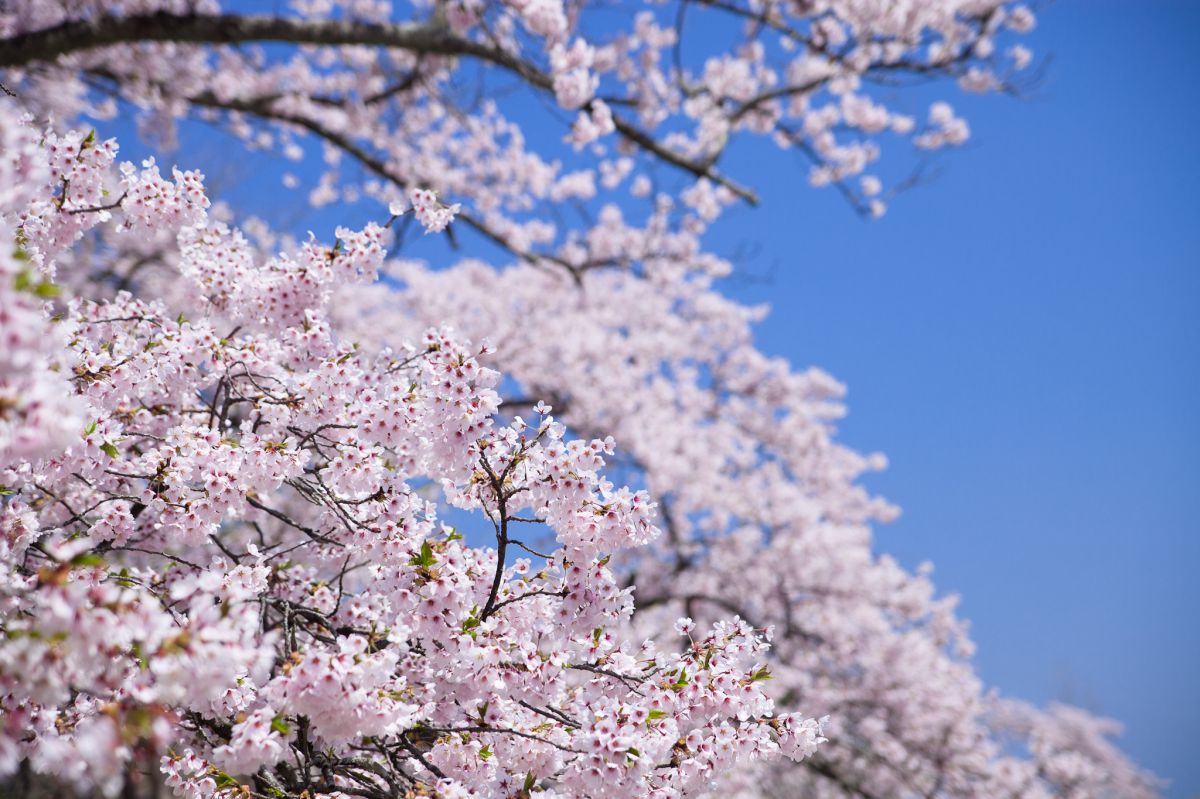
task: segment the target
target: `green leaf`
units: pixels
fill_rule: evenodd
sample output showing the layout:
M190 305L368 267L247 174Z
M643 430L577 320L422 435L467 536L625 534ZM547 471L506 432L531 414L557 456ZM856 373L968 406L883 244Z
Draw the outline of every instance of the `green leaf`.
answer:
M764 666L754 673L753 672L752 679L754 681L760 681L772 679L768 667Z
M536 782L533 774L530 771L525 778L523 786L523 792L527 794L532 792Z
M681 669L678 679L671 687L674 691L682 690L688 683L688 679L686 669Z
M35 281L35 273L27 269L18 273L14 279L14 287L17 292L29 292L42 299L50 299L60 294L60 288L49 281Z
M110 457L115 459L118 457L119 453L116 447L112 443L106 442L100 446L100 449Z
M123 567L118 574L110 574L110 577L119 585L126 588L135 588L139 585L134 580L130 578L128 568Z
M436 561L431 544L427 541L423 541L419 554L410 559L409 564L423 568L430 568Z
M276 716L272 719L271 728L282 735L286 736L290 734L290 727L285 720L283 716Z
M131 654L136 660L141 671L148 671L149 665L141 649L141 645L138 641L134 641L131 646Z
M210 766L211 771L218 788L222 789L234 787L239 787L238 782L225 772L214 766Z
M76 556L70 561L70 565L75 568L94 567L105 566L105 561L101 556L95 553L87 552L89 553L82 553Z
M660 709L652 709L648 712L647 721L654 721L665 717L669 714L665 711Z
M89 436L94 433L97 428L98 424L98 420L94 420L89 423L84 432L85 436Z
M485 760L489 759L493 754L489 747L485 745L479 752L480 757Z
M52 283L43 280L33 287L33 294L38 297L44 299L51 299L58 296L61 292L60 288Z
M16 490L6 485L0 484L0 496L10 496L15 494Z

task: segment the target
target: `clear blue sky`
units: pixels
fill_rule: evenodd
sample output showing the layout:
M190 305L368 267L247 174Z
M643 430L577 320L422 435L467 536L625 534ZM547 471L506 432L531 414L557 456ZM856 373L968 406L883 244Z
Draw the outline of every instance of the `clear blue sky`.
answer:
M760 190L764 207L734 209L709 239L716 251L731 255L752 242L756 255L742 262L743 273L767 277L765 281L732 280L726 289L748 302L770 302L775 310L760 329L760 345L800 366L820 365L850 386L850 416L842 426L842 440L862 450L885 451L892 466L868 484L904 508L902 519L878 532L879 547L911 566L930 558L940 590L960 593L979 648L976 661L987 683L1034 702L1065 699L1126 722L1123 745L1139 762L1172 780L1172 799L1200 796L1200 578L1200 530L1192 507L1200 498L1200 227L1197 182L1200 178L1200 1L1061 0L1043 9L1029 44L1052 59L1043 85L1025 99L964 97L944 87L896 96L921 118L930 99L946 97L970 119L971 145L940 159L939 178L895 200L884 220L864 223L832 191L803 187L804 167L781 169L792 157L751 147L736 153L725 168ZM282 165L257 162L252 174L211 162L229 153L223 141L212 140L174 156L184 166L201 165L229 198L278 222L296 222L301 198L277 188ZM885 175L898 176L914 163L892 142L885 148ZM305 214L301 225L328 236L340 213ZM131 156L141 150L123 126L108 124Z
M1066 699L1126 722L1123 744L1140 762L1172 780L1171 797L1200 796L1200 573L1200 466L1200 143L1200 3L1062 0L1043 9L1030 46L1053 57L1044 84L1026 100L949 98L970 120L974 136L968 148L940 159L940 178L895 200L884 220L862 223L830 192L799 191L779 178L778 161L747 155L732 169L763 189L764 208L736 212L720 230L725 253L753 238L760 250L745 268L771 277L767 283L730 285L739 298L773 303L774 313L760 329L761 345L799 365L818 364L848 384L850 415L841 427L843 440L861 449L887 452L892 466L868 484L904 508L902 519L878 532L879 547L910 565L931 558L939 588L963 594L962 613L972 621L981 675L1006 693L1038 701Z

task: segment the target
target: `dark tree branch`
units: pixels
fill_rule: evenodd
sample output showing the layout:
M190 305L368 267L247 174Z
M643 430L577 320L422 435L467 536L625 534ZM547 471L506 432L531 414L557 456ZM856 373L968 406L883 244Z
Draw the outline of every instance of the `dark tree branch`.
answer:
M154 14L98 17L93 19L67 22L51 28L20 34L0 42L0 67L17 67L99 47L140 42L169 42L203 44L231 44L261 42L282 42L299 44L375 46L429 55L468 56L506 69L542 91L553 92L553 79L546 72L498 47L458 36L440 23L377 24L343 20L313 20L268 16L171 14L162 12ZM711 179L752 204L759 202L754 192L713 171L713 161L693 161L669 149L634 124L614 115L614 126L622 136L659 159L696 176Z

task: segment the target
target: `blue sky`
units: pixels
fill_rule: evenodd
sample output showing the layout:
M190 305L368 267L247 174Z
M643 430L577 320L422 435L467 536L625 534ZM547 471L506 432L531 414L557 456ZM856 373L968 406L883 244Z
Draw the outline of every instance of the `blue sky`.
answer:
M797 191L792 180L780 181L777 161L745 152L728 167L763 190L763 208L734 212L718 232L716 249L729 253L753 239L759 252L744 267L768 279L729 285L738 298L772 303L773 313L760 328L760 345L800 366L817 364L848 384L850 414L841 427L844 442L888 454L892 466L868 484L905 509L901 520L878 531L878 547L910 565L931 558L940 590L960 593L979 648L976 661L984 679L1007 693L1037 701L1069 700L1126 722L1123 744L1138 761L1172 780L1171 797L1200 796L1200 622L1200 531L1193 505L1200 499L1200 313L1200 233L1196 131L1200 122L1200 3L1062 0L1044 9L1029 45L1053 57L1043 84L1024 99L947 97L971 122L973 137L967 148L939 159L939 178L895 200L883 220L860 221L830 192Z
M902 519L878 532L878 547L911 566L932 559L941 591L962 593L962 614L972 620L982 677L1007 694L1040 702L1063 699L1119 719L1128 726L1122 744L1139 762L1172 780L1171 799L1200 796L1200 628L1199 529L1191 504L1200 497L1200 396L1200 207L1195 198L1200 162L1195 138L1200 116L1200 2L1061 0L1044 8L1028 45L1052 58L1043 84L1023 99L965 97L941 85L896 96L921 118L931 99L948 98L972 123L970 145L938 159L938 177L894 201L882 221L864 222L832 191L804 187L805 167L782 169L792 157L755 146L736 150L725 169L761 191L763 206L733 209L708 239L718 253L752 252L726 290L747 302L771 302L774 312L759 329L760 346L801 366L818 365L848 384L850 411L841 438L861 450L886 452L892 466L868 485L904 508ZM223 141L211 140L165 160L206 167L212 183L241 206L294 222L303 199L277 188L282 165L259 162L252 174L204 158L228 154ZM883 175L896 178L914 163L894 140L885 144ZM363 214L335 209L304 220L324 237L341 218L361 224ZM120 124L110 127L131 155L142 150Z

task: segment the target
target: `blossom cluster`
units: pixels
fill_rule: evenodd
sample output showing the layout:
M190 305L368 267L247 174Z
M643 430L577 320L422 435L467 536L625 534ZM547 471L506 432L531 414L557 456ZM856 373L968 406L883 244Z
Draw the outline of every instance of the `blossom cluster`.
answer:
M120 793L134 772L156 770L178 796L213 797L246 790L308 796L393 795L401 783L444 797L492 791L629 797L695 794L736 762L808 755L815 739L806 718L776 715L765 684L763 633L734 617L682 648L640 642L629 622L634 606L609 561L656 538L653 503L645 492L616 487L605 477L613 440L577 440L540 404L531 420L497 421L499 373L479 363L491 350L469 347L447 329L428 329L396 349L365 347L334 332L328 313L337 290L354 285L389 291L375 280L384 256L380 227L338 231L334 247L309 240L262 262L244 234L208 217L198 178L179 172L167 183L150 161L140 171L115 166L116 143L78 135L26 135L10 131L3 169L42 177L44 194L67 182L59 156L66 144L71 179L95 188L116 180L130 189L112 208L76 213L35 193L5 199L4 228L39 257L40 274L66 276L55 255L73 246L85 227L107 224L114 242L145 225L176 230L183 308L123 291L101 301L85 297L86 279L50 307L28 306L13 323L56 336L16 343L24 359L50 348L63 373L51 375L74 406L73 428L50 440L39 433L37 415L15 416L14 430L43 444L36 452L8 447L1 465L0 568L0 780L22 764L80 790ZM492 546L472 542L441 519L450 507L490 528ZM95 146L102 153L85 172L73 166ZM26 221L36 221L37 236L22 233Z
M496 270L471 259L448 269L404 261L386 265L399 291L384 305L349 289L343 296L360 311L341 322L359 330L397 330L439 319L455 319L467 335L489 334L497 348L490 361L517 381L528 397L550 396L570 430L608 431L630 456L630 469L660 506L663 534L620 564L636 586L634 625L654 640L676 640L730 612L757 625L773 627L768 688L779 702L831 719L820 727L810 717L780 744L805 753L822 737L817 766L768 765L725 771L720 795L774 796L774 786L795 786L821 796L895 796L913 790L936 796L1154 796L1155 781L1128 762L1107 739L1116 729L1078 711L1022 709L1003 715L970 666L973 645L955 611L955 597L937 597L926 566L914 574L873 550L869 524L894 518L897 509L859 487L858 476L886 465L882 455L861 455L837 443L833 427L843 413L841 385L818 369L799 372L755 349L750 326L761 314L722 297L714 288L729 264L701 257L696 239L708 195L697 193L687 200L694 211L675 221L664 209L637 225L615 208L606 209L589 238L563 254L568 262L585 263L624 256L636 269L589 269L578 279L528 263ZM522 313L546 304L572 308L570 315ZM1028 757L1014 755L1013 737L1028 745Z
M966 92L1016 91L1034 56L1019 40L1036 25L1032 11L1011 0L877 0L649 2L620 10L558 0L394 4L388 0L298 0L264 18L215 0L8 0L0 10L0 721L0 791L15 772L56 780L54 791L129 792L153 773L178 796L507 796L985 797L1152 797L1157 785L1112 747L1113 724L1064 707L1040 710L994 698L972 670L966 626L929 578L876 553L871 528L898 512L858 482L886 461L837 442L843 387L820 369L798 371L754 347L752 327L765 311L733 302L717 290L732 265L705 249L704 234L754 192L723 171L729 146L759 137L809 162L808 184L835 187L860 213L878 218L901 185L875 166L900 141L927 152L967 142L971 127L945 98L919 108L896 84L935 78ZM50 123L127 114L163 150L187 137L177 122L197 116L235 135L247 150L320 165L284 176L320 210L338 201L377 220L298 240L207 201L200 173L120 162L114 140ZM501 260L427 264L391 259L411 220L457 247L481 242Z
M461 204L456 203L448 206L439 202L434 191L426 189L413 189L410 193L413 212L415 216L425 229L427 233L436 233L445 230L452 221L461 208ZM396 216L396 209L392 212Z
M564 236L543 210L561 198L580 172L594 174L634 152L642 179L658 164L753 195L717 170L718 158L736 138L761 137L812 162L807 179L815 186L837 185L862 213L879 217L900 182L872 192L859 187L884 183L872 169L890 140L905 139L922 151L961 145L970 129L945 100L934 101L927 115L895 99L890 87L910 76L947 78L966 92L1017 91L1034 55L1016 40L1033 29L1037 19L1027 5L1007 0L921 0L898 7L888 0L835 0L819 3L726 1L679 8L652 2L631 11L616 30L586 3L574 9L560 0L455 1L426 19L427 3L410 10L429 33L379 48L402 9L389 2L297 2L285 21L310 26L299 39L317 48L311 54L218 44L243 35L235 6L167 0L77 2L11 2L0 13L0 35L16 39L88 19L134 17L162 27L142 43L134 33L96 48L81 31L63 60L23 70L30 55L12 62L14 84L40 113L65 118L82 111L98 116L116 114L115 95L146 109L145 124L166 141L174 140L174 122L190 108L222 124L252 147L298 161L310 150L301 131L312 134L325 152L326 172L314 181L310 196L317 205L369 196L386 204L401 193L427 230L441 232L461 208L471 212L492 239L518 253ZM519 79L562 111L531 127L569 125L558 134L577 148L595 147L576 167L531 149L526 131L495 101L459 104L453 100L468 57ZM229 32L171 38L169 28L191 26L198 15L228 21ZM732 34L721 50L684 46L716 25ZM350 160L371 176L359 185L347 185ZM359 36L337 25L350 18L367 30ZM295 187L300 180L289 172L284 182Z

